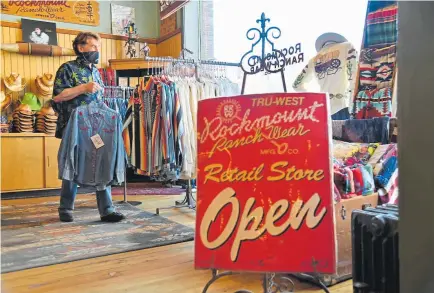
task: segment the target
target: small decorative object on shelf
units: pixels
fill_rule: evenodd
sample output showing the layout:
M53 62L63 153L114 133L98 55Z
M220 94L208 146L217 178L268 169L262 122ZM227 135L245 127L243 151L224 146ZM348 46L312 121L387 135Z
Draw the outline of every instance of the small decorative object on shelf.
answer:
M147 43L144 43L144 47L139 50L142 52L143 52L144 56L145 57L149 56L150 52L150 48Z
M131 58L135 58L136 57L136 53L135 44L138 40L137 29L134 23L130 21L124 28L124 30L127 34L128 32L128 38L126 42L124 47L128 45L126 53L127 57Z

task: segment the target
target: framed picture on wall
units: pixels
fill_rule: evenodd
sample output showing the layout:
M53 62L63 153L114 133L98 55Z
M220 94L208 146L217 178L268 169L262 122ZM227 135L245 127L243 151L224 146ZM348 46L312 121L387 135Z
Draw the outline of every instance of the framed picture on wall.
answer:
M52 45L57 45L56 23L26 19L22 18L21 20L22 30L22 34L23 42L39 44Z
M128 36L128 32L125 28L130 22L135 23L135 8L124 6L113 4L111 4L112 24L112 34L117 35Z

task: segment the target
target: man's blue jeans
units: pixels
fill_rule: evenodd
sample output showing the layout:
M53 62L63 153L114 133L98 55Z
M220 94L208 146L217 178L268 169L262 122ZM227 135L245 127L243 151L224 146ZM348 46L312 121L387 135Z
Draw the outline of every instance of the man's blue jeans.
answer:
M74 204L77 193L77 184L71 181L63 180L62 185L60 201L59 213L70 213L74 208ZM105 190L101 191L96 191L97 203L99 212L101 217L112 213L116 210L113 205L111 193L111 186L107 186Z

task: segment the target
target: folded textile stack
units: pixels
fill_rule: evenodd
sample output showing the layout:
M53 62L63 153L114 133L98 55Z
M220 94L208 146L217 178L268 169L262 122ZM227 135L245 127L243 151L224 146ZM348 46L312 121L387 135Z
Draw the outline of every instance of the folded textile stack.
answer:
M357 196L364 196L377 192L382 203L398 204L398 171L397 148L397 144L363 143L350 143L333 139L334 195L336 201L351 198Z
M55 134L57 118L54 111L52 107L47 107L43 108L37 113L36 118L36 128L37 132L40 132L45 133L50 135L54 135Z
M10 124L8 122L8 118L6 114L2 114L0 117L0 133L7 133L9 132Z
M15 110L13 114L13 122L14 130L18 132L26 132L30 133L33 132L33 124L34 116L30 106L26 104L20 104Z
M0 126L0 133L9 133L9 124L7 123L1 123Z
M398 196L399 192L398 185L398 159L397 144L388 144L386 145L380 145L374 154L368 162L374 169L374 177L378 193L380 197L381 202L385 204L398 204Z

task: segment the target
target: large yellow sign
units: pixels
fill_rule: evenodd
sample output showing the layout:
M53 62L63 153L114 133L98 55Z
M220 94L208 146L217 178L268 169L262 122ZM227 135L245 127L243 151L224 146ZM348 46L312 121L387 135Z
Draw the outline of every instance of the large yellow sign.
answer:
M1 1L1 13L32 18L48 20L55 22L62 22L79 24L93 26L99 26L99 3L96 1L87 1L83 0L67 1L51 0L53 1L40 1L34 0L30 1L18 0L12 0L8 1Z

